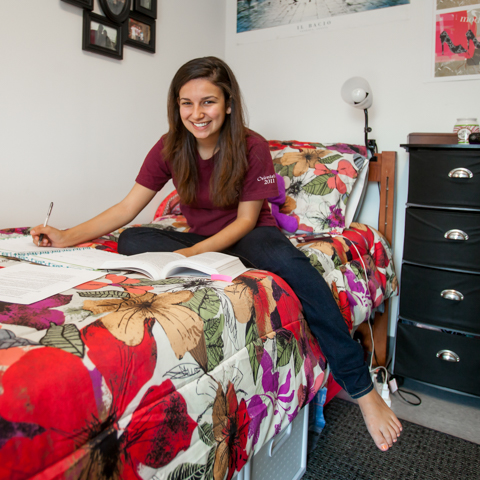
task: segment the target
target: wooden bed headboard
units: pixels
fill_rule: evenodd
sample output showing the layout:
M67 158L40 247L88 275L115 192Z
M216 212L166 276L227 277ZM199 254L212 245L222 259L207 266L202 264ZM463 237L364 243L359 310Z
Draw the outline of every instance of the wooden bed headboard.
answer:
M396 152L392 151L387 151L375 155L370 161L369 174L368 180L372 182L378 182L380 190L380 201L378 227L378 231L385 236L389 243L392 245L393 233L393 224L395 201L395 178ZM386 366L387 362L387 354L389 311L389 300L386 300L384 304L385 308L383 313L377 312L375 316L373 327L373 334L375 345L375 349L373 361L373 366ZM365 322L358 326L355 334L360 340L365 351L372 352L372 345L369 325Z
M370 161L369 174L368 180L372 182L378 182L380 190L380 201L378 229L386 238L390 244L392 244L393 232L393 221L395 201L395 178L396 152L392 151L387 151L375 155Z

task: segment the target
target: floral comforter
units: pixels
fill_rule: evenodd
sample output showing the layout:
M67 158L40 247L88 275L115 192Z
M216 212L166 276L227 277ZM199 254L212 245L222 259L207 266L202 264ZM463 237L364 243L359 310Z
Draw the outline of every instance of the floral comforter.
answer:
M282 279L265 271L249 271L231 283L189 278L152 281L136 274L110 274L31 305L0 303L0 479L40 478L45 479L188 479L230 479L259 448L294 419L301 407L310 402L325 380L325 360L302 315L298 299ZM372 309L396 292L396 280L389 247L378 232L359 223L336 238L292 238L327 279L350 329L368 317ZM174 214L156 219L156 228L182 228L182 217ZM116 251L116 235L107 236L92 243L91 247ZM28 234L28 229L0 230L0 236Z

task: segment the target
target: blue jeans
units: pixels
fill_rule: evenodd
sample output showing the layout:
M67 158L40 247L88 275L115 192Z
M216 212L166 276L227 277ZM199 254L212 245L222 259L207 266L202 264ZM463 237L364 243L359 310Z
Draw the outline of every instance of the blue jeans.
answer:
M319 272L312 266L307 256L299 250L275 227L257 227L224 252L239 257L247 267L270 271L285 280L298 297L303 307L304 315L328 362L335 380L354 398L360 397L371 391L373 387L368 368L364 361L362 346L352 339L345 322L326 282ZM150 227L134 227L125 230L119 237L118 248L119 253L129 255L151 251L173 251L192 246L208 237L196 234L164 230Z

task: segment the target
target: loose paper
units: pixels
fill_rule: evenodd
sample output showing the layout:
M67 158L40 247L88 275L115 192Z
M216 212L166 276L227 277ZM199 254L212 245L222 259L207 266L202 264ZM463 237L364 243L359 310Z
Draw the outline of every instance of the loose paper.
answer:
M97 271L48 267L25 263L22 263L18 265L0 269L0 301L21 304L31 304L74 287L81 284L98 278L103 276L102 272Z

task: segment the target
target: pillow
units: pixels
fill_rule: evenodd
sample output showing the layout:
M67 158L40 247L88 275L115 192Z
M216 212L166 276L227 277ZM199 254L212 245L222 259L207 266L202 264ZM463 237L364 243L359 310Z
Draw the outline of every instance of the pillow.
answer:
M170 215L181 215L180 202L180 198L176 190L171 191L163 200L160 204L156 211L154 215L154 220L163 216Z
M356 222L358 220L367 189L368 184L369 162L366 158L359 154L355 154L354 157L354 162L358 169L356 181L347 202L345 216L345 228L348 228L352 222Z
M365 147L342 144L327 144L293 141L281 141L271 140L269 144L276 173L284 177L286 190L286 199L279 212L295 217L299 225L296 233L341 233L345 227L346 207L357 178L359 169L357 165L365 166L366 160L366 151Z

